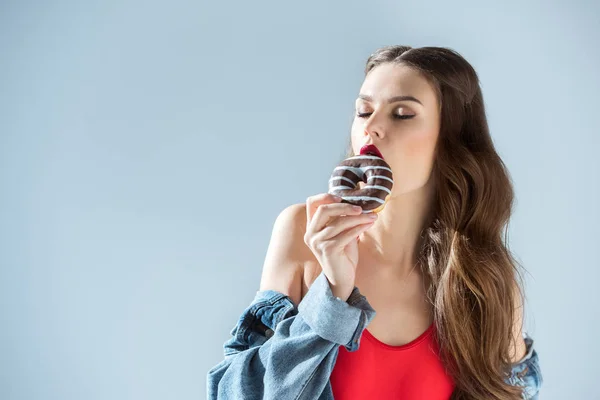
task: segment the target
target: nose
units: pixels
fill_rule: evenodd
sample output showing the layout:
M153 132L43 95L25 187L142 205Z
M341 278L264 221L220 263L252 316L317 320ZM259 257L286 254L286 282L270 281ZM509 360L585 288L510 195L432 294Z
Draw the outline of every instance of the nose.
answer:
M371 119L366 122L364 126L364 134L371 136L373 140L382 140L385 136L385 131L383 126L371 115Z

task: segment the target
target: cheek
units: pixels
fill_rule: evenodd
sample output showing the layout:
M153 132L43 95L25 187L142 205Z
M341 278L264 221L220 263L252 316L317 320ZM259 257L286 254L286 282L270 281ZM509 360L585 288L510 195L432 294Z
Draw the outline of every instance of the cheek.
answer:
M394 154L398 155L391 161L394 172L395 179L400 185L399 190L404 191L411 190L421 186L427 182L432 170L435 152L435 148L438 132L411 132L413 133L399 137L394 146Z
M438 134L437 132L429 131L424 131L422 132L411 132L411 133L401 137L399 145L401 147L405 157L419 159L425 159L432 158Z

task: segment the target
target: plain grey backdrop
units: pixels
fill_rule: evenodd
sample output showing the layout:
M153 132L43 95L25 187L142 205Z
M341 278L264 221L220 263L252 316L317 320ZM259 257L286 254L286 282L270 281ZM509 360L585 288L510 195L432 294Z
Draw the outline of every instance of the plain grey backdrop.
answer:
M544 376L541 399L599 399L599 248L600 44L600 4L592 1L415 1L194 2L190 1L11 1L0 2L0 398L6 400L203 399L207 371L222 359L222 346L238 317L258 289L262 265L275 216L288 205L305 201L307 196L326 191L328 175L345 150L354 106L367 56L382 45L443 46L457 50L474 65L480 77L494 141L514 180L517 202L510 226L510 247L528 271L526 328L534 337Z

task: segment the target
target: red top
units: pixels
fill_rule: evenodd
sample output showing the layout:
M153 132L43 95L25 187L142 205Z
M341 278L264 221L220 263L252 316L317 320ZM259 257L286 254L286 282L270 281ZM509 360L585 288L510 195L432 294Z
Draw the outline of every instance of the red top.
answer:
M359 344L359 348L355 352L350 352L343 346L339 346L339 352L330 379L335 400L377 399L430 400L448 400L454 388L454 384L450 376L445 373L444 367L438 355L439 348L435 339L435 327L433 323L428 329L412 342L399 346L390 346L376 339L368 330L364 329Z

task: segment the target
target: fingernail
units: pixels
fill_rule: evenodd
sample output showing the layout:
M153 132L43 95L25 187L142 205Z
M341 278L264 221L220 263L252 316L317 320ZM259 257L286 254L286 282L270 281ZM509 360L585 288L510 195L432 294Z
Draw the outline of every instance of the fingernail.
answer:
M355 211L361 211L362 209L362 207L358 206L354 206L351 208Z

